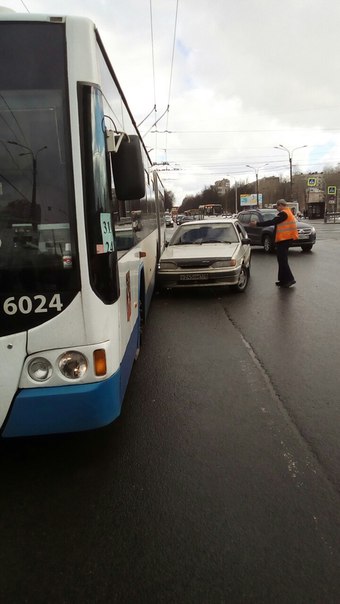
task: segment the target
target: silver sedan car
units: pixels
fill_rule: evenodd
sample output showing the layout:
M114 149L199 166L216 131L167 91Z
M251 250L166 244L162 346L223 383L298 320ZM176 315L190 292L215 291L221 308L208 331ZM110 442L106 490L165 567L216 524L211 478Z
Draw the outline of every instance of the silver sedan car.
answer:
M158 289L166 289L190 287L225 286L230 286L237 291L242 292L246 289L249 280L251 255L250 241L242 225L235 219L213 218L184 223L178 227L166 247L158 263Z

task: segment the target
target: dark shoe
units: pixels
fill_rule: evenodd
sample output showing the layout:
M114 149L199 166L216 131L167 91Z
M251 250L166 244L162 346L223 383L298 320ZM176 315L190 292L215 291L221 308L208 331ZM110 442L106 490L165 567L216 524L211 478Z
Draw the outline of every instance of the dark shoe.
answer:
M276 281L278 282L275 282L275 285L280 287L281 286L281 282L280 281Z
M294 280L291 281L284 284L280 284L281 287L289 288L290 287L296 283L296 281Z

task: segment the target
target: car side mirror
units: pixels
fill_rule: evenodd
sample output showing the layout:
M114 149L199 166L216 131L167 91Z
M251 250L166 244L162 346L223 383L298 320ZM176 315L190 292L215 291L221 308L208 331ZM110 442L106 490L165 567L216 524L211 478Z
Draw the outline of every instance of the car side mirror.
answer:
M250 239L248 238L242 238L241 243L244 244L249 244L250 246Z

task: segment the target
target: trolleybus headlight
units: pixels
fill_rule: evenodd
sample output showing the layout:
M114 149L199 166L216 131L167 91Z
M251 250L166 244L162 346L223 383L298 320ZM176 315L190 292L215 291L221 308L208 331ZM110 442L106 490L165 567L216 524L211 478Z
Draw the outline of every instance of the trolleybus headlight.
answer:
M34 380L38 382L43 382L47 380L51 377L52 373L52 366L50 362L46 359L41 357L37 357L30 362L28 366L28 373L30 377Z
M64 376L69 379L78 379L84 376L87 370L88 365L86 357L82 354L78 352L74 351L68 351L62 355L59 359L58 363L59 369Z

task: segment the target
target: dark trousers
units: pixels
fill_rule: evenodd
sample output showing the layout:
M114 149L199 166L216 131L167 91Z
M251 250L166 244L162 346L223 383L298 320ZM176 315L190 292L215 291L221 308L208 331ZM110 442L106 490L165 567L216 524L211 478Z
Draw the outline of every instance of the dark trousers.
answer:
M276 242L276 251L278 263L278 281L283 284L286 284L292 281L294 281L294 277L289 266L288 261L288 253L289 245L290 241L286 241Z

